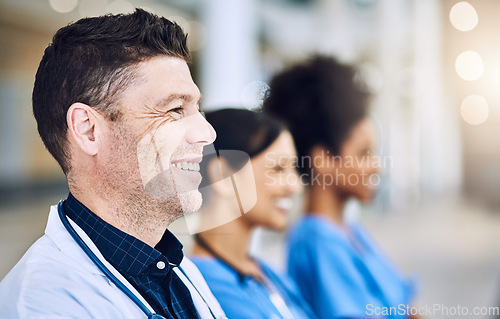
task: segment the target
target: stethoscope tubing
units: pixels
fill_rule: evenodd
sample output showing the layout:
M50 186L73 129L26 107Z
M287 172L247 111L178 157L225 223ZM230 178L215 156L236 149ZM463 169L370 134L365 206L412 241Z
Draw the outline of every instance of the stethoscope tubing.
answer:
M164 316L157 314L150 310L150 305L149 307L143 302L118 278L113 274L85 242L76 231L65 214L62 206L63 200L58 203L58 214L62 223L68 232L79 246L100 270L128 297L147 315L148 319L166 319ZM178 268L182 274L189 282L195 290L207 307L212 317L218 319L215 315L207 301L182 268L179 265Z
M62 206L63 201L60 201L58 205L58 213L62 223L68 232L85 253L102 272L124 293L146 314L149 319L165 319L164 317L153 312L149 310L149 308L135 296L135 294L122 283L103 263L94 253L90 248L77 233L75 229L71 225L68 219L64 213Z

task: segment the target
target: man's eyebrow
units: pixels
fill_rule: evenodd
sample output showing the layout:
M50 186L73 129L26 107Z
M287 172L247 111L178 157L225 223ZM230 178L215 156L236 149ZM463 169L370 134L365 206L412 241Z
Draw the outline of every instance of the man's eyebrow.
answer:
M194 96L189 94L170 94L169 96L161 99L156 105L158 107L166 106L167 105L173 101L177 100L181 100L187 103L189 103L193 101L194 100ZM197 104L199 104L202 98L200 94L199 100L198 98Z

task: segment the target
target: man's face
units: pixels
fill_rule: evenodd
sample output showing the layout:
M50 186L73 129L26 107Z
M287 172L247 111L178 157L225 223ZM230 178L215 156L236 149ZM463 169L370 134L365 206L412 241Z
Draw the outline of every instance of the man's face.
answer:
M192 79L186 61L171 57L156 57L138 65L137 74L137 81L124 91L120 97L123 116L115 123L110 124L109 150L104 153L105 161L104 169L108 171L108 184L122 193L131 200L149 201L164 205L171 214L188 213L198 210L202 201L198 187L201 181L198 164L202 158L203 146L212 143L215 138L215 132L199 111L200 92Z

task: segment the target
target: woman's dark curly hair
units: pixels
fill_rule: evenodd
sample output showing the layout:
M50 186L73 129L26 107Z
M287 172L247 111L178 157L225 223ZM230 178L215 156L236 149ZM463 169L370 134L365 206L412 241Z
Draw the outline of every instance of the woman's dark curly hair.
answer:
M324 146L333 154L338 155L342 145L354 126L367 116L368 92L356 79L356 69L348 65L342 64L333 58L322 56L316 56L305 63L294 66L274 76L270 82L270 88L263 106L263 111L283 121L289 129L293 135L299 159L309 156L314 146ZM307 173L310 168L298 166L300 173Z

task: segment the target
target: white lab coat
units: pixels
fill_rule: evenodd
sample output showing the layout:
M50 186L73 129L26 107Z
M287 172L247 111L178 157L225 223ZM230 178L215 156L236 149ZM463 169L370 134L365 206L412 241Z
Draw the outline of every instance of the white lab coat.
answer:
M0 318L6 318L11 319L22 318L50 319L55 318L108 318L118 319L147 318L140 308L107 278L84 252L67 231L59 218L56 206L51 206L48 221L44 235L34 243L22 258L0 283ZM217 318L223 318L224 314L220 306L211 292L197 267L185 256L180 266L203 296L204 301L183 275L179 276L190 290L195 305L202 318L212 318L205 302L207 302ZM88 236L85 241L88 245ZM82 230L76 229L80 234ZM111 269L116 273L116 269Z

